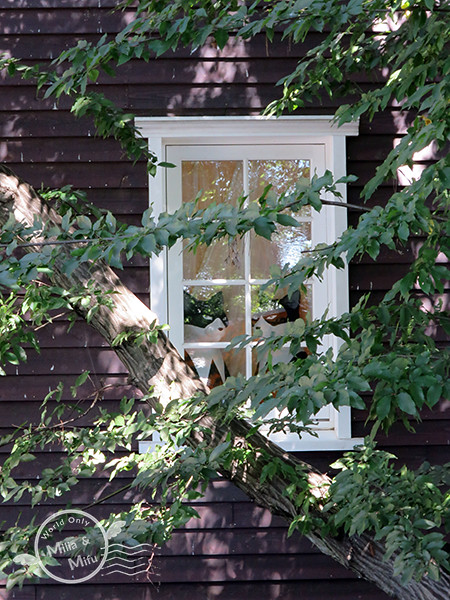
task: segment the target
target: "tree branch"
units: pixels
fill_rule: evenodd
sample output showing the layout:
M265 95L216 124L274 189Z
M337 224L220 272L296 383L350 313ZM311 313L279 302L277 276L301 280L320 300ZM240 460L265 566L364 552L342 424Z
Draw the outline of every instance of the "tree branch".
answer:
M222 474L233 482L259 505L290 522L300 511L286 495L286 488L291 482L287 476L279 473L271 479L261 483L262 470L269 460L278 460L294 471L300 467L306 474L313 493L321 494L324 486L329 485L330 479L312 466L289 455L259 433L250 433L250 424L235 418L225 424L210 415L203 417L187 442L193 447L205 442L213 448L230 436L232 445L252 452L252 461L232 463L227 471L222 470ZM448 600L450 577L445 573L437 583L426 576L419 582L413 580L403 586L399 577L394 575L393 557L383 561L384 547L368 533L358 536L334 538L317 530L306 535L321 551L367 580L371 581L385 592L402 600ZM120 280L109 266L102 261L80 264L69 276L64 271L64 261L69 252L63 247L56 258L51 278L54 283L68 289L94 279L98 292L116 291L111 295L112 307L100 306L91 317L90 324L110 345L121 332L128 330L150 330L156 317ZM159 404L165 405L173 398L187 399L200 392L207 394L208 390L163 334L159 331L157 344L152 344L144 340L139 346L125 342L113 348L128 370L133 381L145 395L152 385ZM4 166L0 165L0 225L5 225L11 212L18 222L32 225L35 216L59 226L60 218L56 212L45 206L32 187L22 181ZM85 316L91 307L79 305L79 313ZM326 523L327 514L319 514L317 514ZM44 240L37 237L35 241L39 243Z

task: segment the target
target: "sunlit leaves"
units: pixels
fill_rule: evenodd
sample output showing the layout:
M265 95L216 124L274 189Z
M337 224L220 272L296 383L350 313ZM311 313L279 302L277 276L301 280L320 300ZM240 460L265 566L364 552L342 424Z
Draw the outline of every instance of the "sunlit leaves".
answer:
M27 361L27 354L23 346L27 345L38 351L38 345L36 337L31 328L27 325L25 317L25 309L21 309L17 305L17 299L12 292L8 297L0 297L0 376L5 374L3 368L6 364L19 365L19 363Z
M194 513L180 499L193 499L218 467L254 461L261 449L238 449L229 438L193 450L184 445L197 418L206 411L227 423L236 416L248 418L256 429L273 431L310 432L317 414L326 404L368 411L369 419L387 430L399 419L408 429L424 408L432 408L449 394L449 352L436 346L431 331L450 331L448 315L436 296L445 294L449 274L441 259L450 256L448 220L450 171L447 158L430 165L408 187L391 186L401 165L412 165L416 153L430 146L441 151L448 138L448 24L445 13L430 0L404 2L370 1L236 2L128 1L121 4L136 9L127 26L115 36L103 36L95 43L82 40L55 59L47 70L2 55L0 65L10 75L35 80L45 98L72 97L72 114L93 117L98 135L115 137L134 162L145 157L153 174L157 163L133 123L133 117L90 88L104 74L112 76L131 59L148 60L184 45L194 51L205 44L224 51L232 38L248 40L259 34L271 41L278 30L286 44L302 42L314 30L324 33L283 83L283 98L268 109L274 114L301 107L322 95L353 94L352 104L341 106L335 117L340 124L360 117L369 119L390 106L416 112L407 132L367 184L359 201L367 199L388 182L390 193L385 205L362 210L358 223L332 244L323 244L305 253L295 266L273 269L270 284L296 292L309 279L367 256L376 261L382 252L411 252L412 259L406 273L374 307L365 297L349 313L335 319L321 318L307 324L300 320L287 326L285 335L235 339L235 346L253 343L256 352L267 357L267 369L250 379L230 378L206 397L183 403L177 400L150 416L123 399L117 413L102 412L91 428L61 426L66 414L61 385L48 394L37 429L27 425L3 440L13 446L2 473L1 490L6 498L17 500L26 492L34 503L69 492L81 477L89 477L102 467L112 479L124 471L137 473L132 485L163 494L161 505L125 514L124 540L162 542ZM144 212L140 227L120 223L113 215L88 206L82 196L66 188L45 195L63 219L57 228L38 222L26 229L10 219L2 229L1 289L26 290L21 308L12 294L0 303L0 359L15 365L26 359L24 346L35 343L31 328L53 321L55 312L73 318L80 309L88 320L106 300L89 280L82 290L35 284L57 264L69 275L82 264L104 260L118 269L137 253L151 257L183 238L193 250L218 239L245 235L249 230L269 240L276 227L296 227L298 223L291 213L306 206L325 211L327 200L340 201L337 184L356 181L350 176L337 183L330 172L312 178L310 186L277 198L266 190L258 202L247 204L243 196L237 206L213 205L202 211L195 202L170 215ZM440 493L445 473L427 466L415 473L392 468L391 457L370 447L341 461L326 510L332 514L323 531L342 530L351 535L370 530L386 543L387 554L395 556L396 573L405 580L425 574L434 579L449 564L440 530L448 507ZM289 530L318 527L303 478L283 461L268 460L262 470L261 484L288 473L287 497L294 499L298 512ZM65 447L68 459L57 469L44 469L38 482L15 481L11 473L23 462L33 459L35 448L54 443ZM137 345L155 341L160 327L122 332L115 337L114 345ZM132 440L147 440L156 428L164 442L155 452L142 456L132 452ZM26 553L27 534L11 528L0 552ZM336 353L319 353L324 336L334 336L341 343ZM368 90L359 88L354 73L378 73ZM271 355L286 346L293 358L286 364L272 364ZM78 397L89 376L84 372L69 390ZM395 25L374 36L373 24L382 25L385 14ZM119 458L109 456L118 448L128 452ZM29 247L38 236L43 245Z
M439 579L439 564L445 569L449 568L448 555L445 549L445 538L440 527L448 531L448 496L445 491L448 486L448 465L433 467L426 463L415 472L403 467L397 470L392 463L395 456L375 448L374 444L370 443L358 452L347 454L333 465L340 470L329 489L330 501L325 507L336 526L351 535L360 534L368 530L375 531L375 539L385 539L386 557L395 556L394 565L395 573L405 583L413 578L418 580L426 574L432 579Z

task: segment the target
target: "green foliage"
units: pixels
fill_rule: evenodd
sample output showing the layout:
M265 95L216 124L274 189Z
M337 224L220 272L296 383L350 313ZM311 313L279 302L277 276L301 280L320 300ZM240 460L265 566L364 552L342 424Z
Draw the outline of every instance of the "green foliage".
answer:
M342 470L334 479L329 491L331 500L324 508L324 512L331 511L333 523L351 536L369 530L375 531L375 540L385 539L386 557L394 556L395 573L405 583L412 578L419 580L426 574L432 579L439 579L439 565L447 571L450 567L444 534L450 530L450 508L447 490L450 483L450 464L432 467L426 462L415 472L405 466L396 469L392 463L396 456L376 449L372 442L359 451L347 454L331 466Z
M33 331L29 329L23 315L25 311L23 309L21 315L17 310L17 300L12 292L7 298L0 296L0 375L5 375L2 365L10 364L17 365L22 361L26 361L27 357L26 352L23 346L28 343L37 351L40 349Z
M426 576L435 579L450 566L442 532L449 529L448 469L423 465L416 471L394 465L392 456L376 449L371 440L362 448L346 455L333 466L341 470L331 482L310 483L304 469L267 455L261 448L244 447L228 435L215 439L211 430L203 432L210 441L193 448L187 443L204 414L212 415L225 425L237 417L248 419L256 431L310 433L319 411L327 404L367 411L373 437L380 426L387 431L398 420L410 431L424 409L432 409L450 393L448 349L438 348L430 332L440 329L450 333L449 315L441 299L449 276L442 258L449 259L449 199L450 167L447 155L429 164L412 184L394 190L385 205L362 206L382 184L396 178L399 166L413 164L417 153L428 147L444 156L449 133L449 97L448 12L445 5L427 0L275 1L197 1L125 0L120 6L135 9L126 27L115 36L102 36L96 43L82 40L45 66L23 64L14 58L0 56L0 67L10 75L33 80L44 98L71 97L74 117L93 116L97 135L114 137L134 162L145 158L153 175L158 164L129 115L91 88L102 72L112 76L124 64L133 59L148 61L185 45L193 51L213 40L221 50L234 38L248 40L264 34L270 42L276 34L286 43L302 43L311 31L323 34L291 73L281 81L282 97L267 109L276 115L307 105L325 93L335 98L352 93L353 103L341 106L334 117L340 125L360 117L371 118L392 104L415 115L407 133L379 167L361 195L361 218L334 243L313 248L296 265L274 270L267 285L296 291L313 278L367 255L375 261L383 251L401 252L413 243L418 247L411 266L375 306L367 295L348 313L332 320L325 315L306 325L301 319L287 326L283 336L242 336L233 341L232 348L254 343L260 356L267 356L268 369L251 378L232 377L205 397L156 406L155 413L124 398L117 414L100 409L91 428L81 427L76 420L97 407L101 389L82 399L90 374L82 373L70 388L76 405L64 403L62 383L45 397L40 422L24 425L1 440L12 447L0 474L0 490L4 498L17 501L25 494L33 504L67 494L79 480L102 470L112 479L124 471L133 473L133 487L149 490L152 502L138 504L127 514L109 516L104 526L121 523L120 539L130 544L151 540L159 545L196 513L187 502L197 499L218 469L239 469L249 462L261 464L260 484L285 482L283 493L296 507L289 531L355 535L371 531L384 545L403 583ZM109 299L99 295L92 280L82 289L63 290L49 281L55 267L69 274L81 265L103 260L118 269L135 255L153 256L183 238L194 252L200 245L244 235L249 230L269 240L277 227L299 226L291 213L309 205L319 212L326 203L340 201L339 184L356 181L352 175L337 182L328 171L312 178L311 185L277 197L266 189L258 200L247 204L242 196L235 205L212 204L201 210L199 202L188 203L173 214L144 212L140 226L121 223L109 212L99 210L71 188L41 193L63 218L58 228L37 220L28 228L10 218L0 233L0 290L5 293L0 303L0 366L26 360L27 346L39 349L34 331L63 314L74 321L80 312L89 320ZM14 565L14 555L32 553L29 543L37 528L11 526L0 544L0 570L8 574L10 586L38 573L32 563ZM39 481L19 481L14 470L51 444L67 452L60 466L43 470ZM114 345L154 343L162 327L155 324L149 329L118 332ZM135 440L147 441L155 430L161 435L162 445L144 456L134 452ZM363 72L385 74L374 78L369 92L360 89L353 74ZM290 363L272 365L271 355L288 344L292 358ZM319 351L324 335L337 337L341 345L336 353ZM301 360L296 355L306 346L310 353ZM267 300L262 289L259 300L262 306ZM125 452L119 459L113 454L118 448Z

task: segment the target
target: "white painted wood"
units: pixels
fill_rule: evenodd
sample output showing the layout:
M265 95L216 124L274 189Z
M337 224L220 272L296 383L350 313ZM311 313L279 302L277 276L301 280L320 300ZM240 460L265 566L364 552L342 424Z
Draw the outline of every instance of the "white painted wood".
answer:
M345 136L358 134L358 123L347 124L339 128L333 122L331 116L307 116L271 117L140 117L135 120L144 137L149 137L149 148L162 160L179 164L182 158L189 160L245 160L253 158L279 159L288 158L305 158L312 161L312 172L320 175L328 168L336 179L346 174ZM151 260L151 306L162 322L171 322L170 338L179 350L183 350L183 309L181 242L171 250L169 257L166 253ZM343 450L363 441L351 437L350 408L344 407L337 411L331 407L318 426L322 427L317 438L308 435L300 440L295 434L277 434L270 437L287 450ZM313 315L315 319L327 309L329 316L337 316L348 310L349 303L347 270L329 269L324 282L313 282ZM156 214L165 210L174 211L181 203L181 169L158 169L157 177L149 179L150 203ZM347 212L344 208L328 206L319 213L314 212L312 222L312 246L320 242L332 243L347 227ZM249 284L264 282L247 278L243 280L204 280L205 284L245 285L247 289L246 314L250 315ZM325 343L337 351L340 344L332 335ZM251 349L247 348L247 372L251 370ZM203 343L186 343L185 348L202 348ZM339 190L346 202L346 186L342 184ZM210 348L223 348L227 344L216 342ZM195 281L185 281L186 286ZM301 147L305 154L298 153Z
M152 258L150 262L150 307L158 316L160 323L168 323L167 306L167 251L164 249L160 255ZM149 175L149 205L153 210L153 214L157 216L166 209L166 204L165 173L163 169L157 169L156 175L153 177ZM164 160L165 154L165 147L160 137L156 136L149 139L149 149L157 156L160 161Z
M312 136L339 136L358 135L359 123L347 123L340 127L335 124L331 115L302 115L298 116L267 117L263 116L204 117L137 117L134 122L146 138L158 137L171 143L185 143L186 138L193 138L196 143L202 144L204 139L210 139L216 137L218 143L226 143L227 137L236 140L241 139L244 143L248 142L248 137L271 138L273 143L273 136L279 136L291 138L306 137L310 140Z

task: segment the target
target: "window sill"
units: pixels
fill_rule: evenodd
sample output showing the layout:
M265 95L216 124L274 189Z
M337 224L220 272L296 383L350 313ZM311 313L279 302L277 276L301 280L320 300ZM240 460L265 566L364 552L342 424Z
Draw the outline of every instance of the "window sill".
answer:
M278 442L276 435L271 436L271 440L279 445L284 450L289 452L316 451L345 451L354 449L355 446L363 444L364 438L337 438L334 431L327 432L321 431L319 438L309 435L299 440L297 436L290 439L280 439ZM155 447L162 445L162 441L143 441L138 443L138 453L143 454L154 451ZM279 434L281 436L285 437L283 434Z

